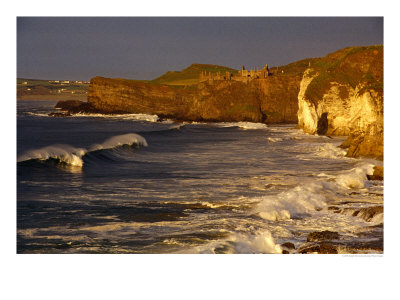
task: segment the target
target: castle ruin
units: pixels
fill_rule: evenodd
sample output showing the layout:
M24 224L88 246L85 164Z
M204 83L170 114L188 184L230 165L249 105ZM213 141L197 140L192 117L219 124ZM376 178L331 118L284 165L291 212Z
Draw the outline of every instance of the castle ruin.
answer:
M268 63L260 70L246 70L244 65L242 66L242 70L235 74L228 72L223 73L219 72L214 73L205 71L200 72L200 82L204 82L207 81L211 83L215 80L239 81L247 83L255 79L261 79L266 78L271 75L268 68Z

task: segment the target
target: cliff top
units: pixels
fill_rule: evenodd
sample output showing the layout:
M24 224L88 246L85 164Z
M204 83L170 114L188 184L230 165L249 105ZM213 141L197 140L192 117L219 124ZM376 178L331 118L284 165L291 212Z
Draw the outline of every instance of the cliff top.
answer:
M354 47L348 47L327 55L323 58L318 60L311 64L311 68L319 75L311 82L306 91L306 97L311 101L316 103L322 98L323 94L329 90L331 82L336 82L343 85L350 85L353 89L360 84L364 85L362 90L371 89L383 94L383 45L374 45L376 46Z
M186 68L181 71L169 71L161 76L149 82L155 84L178 85L194 85L199 83L199 79L200 73L204 71L214 73L220 72L223 73L228 72L235 73L239 72L237 70L227 67L223 66L208 64L199 64L195 63Z
M322 59L320 58L307 58L302 60L291 63L286 65L275 67L273 67L269 68L269 69L272 74L272 75L283 76L302 75L307 68L309 68L309 64L314 64L320 60Z

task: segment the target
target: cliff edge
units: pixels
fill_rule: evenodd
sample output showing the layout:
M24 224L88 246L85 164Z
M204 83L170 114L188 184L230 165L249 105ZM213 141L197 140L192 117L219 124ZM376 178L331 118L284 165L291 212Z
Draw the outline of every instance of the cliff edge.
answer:
M271 76L267 78L253 80L247 83L233 80L214 80L186 86L159 84L152 82L145 82L122 79L95 77L90 82L88 93L88 104L96 111L104 113L113 113L117 112L155 114L164 118L187 121L201 121L234 122L243 121L273 123L297 123L297 96L301 79L299 74L283 76Z
M343 49L329 55L314 63L305 71L301 82L298 97L298 124L305 132L313 134L338 135L349 137L341 146L348 149L347 156L353 157L364 156L372 157L383 160L383 46L370 46L368 47L353 47Z

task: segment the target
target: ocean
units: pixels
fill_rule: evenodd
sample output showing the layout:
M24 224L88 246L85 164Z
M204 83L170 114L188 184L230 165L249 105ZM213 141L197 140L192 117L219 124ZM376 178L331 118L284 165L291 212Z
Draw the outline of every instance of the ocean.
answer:
M346 137L331 137L305 134L293 124L271 125L244 122L232 123L177 123L170 120L159 120L157 116L140 114L122 115L77 115L70 117L49 117L48 113L55 112L56 101L17 101L17 253L283 253L298 253L313 233L325 231L334 232L333 242L338 253L383 253L383 212L371 214L371 209L383 207L383 181L367 180L366 174L372 174L373 165L383 165L374 159L345 157L346 151L338 147Z

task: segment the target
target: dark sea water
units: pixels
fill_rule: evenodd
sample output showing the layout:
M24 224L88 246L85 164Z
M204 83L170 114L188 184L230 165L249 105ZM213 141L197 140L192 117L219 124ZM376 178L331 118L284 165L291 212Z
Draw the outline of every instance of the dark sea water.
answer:
M144 115L49 117L47 113L55 111L53 101L18 101L17 121L17 253L282 253L282 243L291 242L297 247L305 242L310 232L327 230L339 232L342 244L366 243L383 238L383 213L368 219L353 215L359 209L383 204L383 182L366 180L366 174L371 173L373 165L383 163L369 159L344 158L345 151L337 147L345 139L303 134L294 124L277 126L251 123L188 124L169 121L157 122L157 117ZM360 254L372 251L359 248ZM342 252L346 253L349 249L344 246Z

